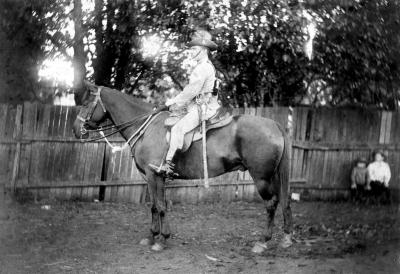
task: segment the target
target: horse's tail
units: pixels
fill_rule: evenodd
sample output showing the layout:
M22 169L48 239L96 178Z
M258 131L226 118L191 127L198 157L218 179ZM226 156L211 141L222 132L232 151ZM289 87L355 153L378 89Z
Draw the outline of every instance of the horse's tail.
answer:
M284 219L284 233L290 233L291 229L292 217L290 205L290 185L289 181L290 163L290 144L288 136L282 127L279 124L278 126L284 138L284 147L280 162L279 162L277 170L278 176L280 182L281 192L280 199L282 207Z

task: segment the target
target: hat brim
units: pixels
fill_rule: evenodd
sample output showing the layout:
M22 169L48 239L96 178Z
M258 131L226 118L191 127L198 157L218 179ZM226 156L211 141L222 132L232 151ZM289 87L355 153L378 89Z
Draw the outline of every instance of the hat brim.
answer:
M198 39L194 39L188 43L187 46L191 47L194 46L201 46L209 48L212 51L216 50L218 47L216 43L210 40Z

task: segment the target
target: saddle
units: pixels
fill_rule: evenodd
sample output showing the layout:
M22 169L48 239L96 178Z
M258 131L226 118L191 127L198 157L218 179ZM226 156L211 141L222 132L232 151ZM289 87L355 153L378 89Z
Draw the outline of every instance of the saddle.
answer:
M228 125L232 122L233 118L231 113L228 109L224 108L220 108L215 115L206 121L206 134L209 130L223 127ZM184 142L181 152L185 152L191 145L194 142L202 139L201 124L195 128L191 131L185 134L184 138ZM183 118L185 114L184 112L178 113L172 112L168 118L163 122L168 129L166 137L169 143L170 137L170 130L172 126L176 124L179 120Z

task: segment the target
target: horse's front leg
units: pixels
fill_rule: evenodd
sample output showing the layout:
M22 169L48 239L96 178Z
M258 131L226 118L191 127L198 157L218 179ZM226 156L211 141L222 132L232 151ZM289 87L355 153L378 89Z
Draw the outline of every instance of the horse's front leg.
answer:
M166 241L170 236L171 233L169 224L167 218L167 205L165 191L165 178L158 176L154 176L154 180L156 183L156 190L155 201L156 207L158 211L160 224L160 234L155 243L152 247L152 250L157 251L162 251L166 246Z
M156 251L160 251L164 249L166 245L166 241L171 235L170 228L167 219L167 206L165 194L165 181L164 177L160 176L149 170L146 170L146 181L148 182L149 190L150 197L152 205L152 210L151 208L152 216L151 234L149 237L142 240L140 244L147 245L152 245L152 250Z
M150 202L152 206L151 209L151 216L152 222L150 230L150 235L142 239L140 242L141 245L154 245L155 241L155 237L159 235L161 230L160 227L160 217L156 204L156 182L152 181L148 181L146 180L148 183L148 189L150 198Z

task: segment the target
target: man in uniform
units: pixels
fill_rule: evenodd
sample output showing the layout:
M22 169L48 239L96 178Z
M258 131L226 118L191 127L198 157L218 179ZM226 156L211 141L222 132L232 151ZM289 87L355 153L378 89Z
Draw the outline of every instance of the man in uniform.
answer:
M184 88L182 92L175 97L166 101L165 105L169 107L173 106L179 109L187 109L187 114L171 128L170 145L166 157L165 162L160 168L150 164L150 167L158 173L170 176L174 174L173 170L174 166L172 161L176 151L182 148L185 134L198 126L201 122L202 118L206 120L215 115L220 106L218 102L218 98L212 94L216 78L215 68L209 59L209 51L217 50L217 45L212 40L211 34L204 30L198 30L194 35L188 45L190 48L190 56L195 63L194 67L190 75L188 85ZM205 104L206 108L206 112L201 115L199 108L201 104Z

